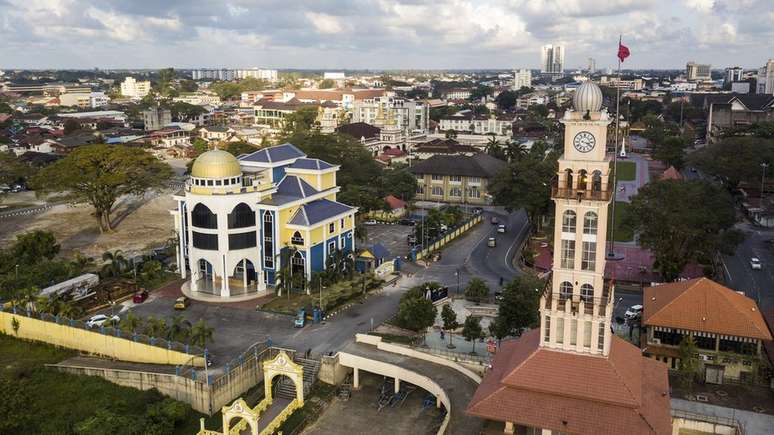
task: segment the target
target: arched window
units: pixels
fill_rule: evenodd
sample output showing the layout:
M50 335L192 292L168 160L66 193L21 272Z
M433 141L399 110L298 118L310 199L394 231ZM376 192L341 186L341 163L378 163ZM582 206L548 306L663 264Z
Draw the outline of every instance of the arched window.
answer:
M255 213L246 203L239 203L228 215L228 229L237 228L241 228L255 226Z
M217 216L211 212L209 208L203 204L199 202L192 211L192 225L199 228L216 229L217 227Z
M565 188L568 189L573 189L573 172L572 170L568 168L565 172L565 177L566 181Z
M577 189L580 190L587 190L588 175L586 170L580 170L578 176L578 185Z
M299 231L295 231L291 238L291 243L297 245L302 245L304 244L304 240L300 232Z
M573 285L571 282L565 281L560 284L560 299L571 299L573 291Z
M602 176L600 171L599 170L595 170L592 174L592 191L599 192L602 190Z
M588 303L593 301L594 293L594 289L592 285L588 284L583 284L581 287L581 299Z
M592 211L590 211L585 213L584 218L584 223L583 230L584 234L597 234L598 214Z
M274 229L273 216L270 211L265 211L263 215L263 240L264 262L264 267L269 268L274 268Z
M567 210L563 213L562 228L562 232L574 233L576 229L576 213L571 210Z

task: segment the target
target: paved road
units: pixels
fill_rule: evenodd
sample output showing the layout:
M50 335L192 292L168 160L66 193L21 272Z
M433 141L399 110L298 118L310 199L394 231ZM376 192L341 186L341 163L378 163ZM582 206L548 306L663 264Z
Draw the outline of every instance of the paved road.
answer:
M737 248L735 255L723 257L725 274L728 286L735 290L744 292L747 296L756 300L762 310L774 309L774 244L765 242L774 238L774 231L753 226L749 223L739 224L736 227L745 233L745 239ZM751 270L750 263L750 257L756 257L760 259L764 266L763 270Z
M409 264L404 265L405 270L413 272L412 277L402 277L395 286L387 287L380 293L350 307L323 323L310 325L301 329L292 328L293 318L289 316L255 311L251 309L231 307L227 304L207 304L194 301L182 314L192 323L202 318L215 329L214 340L208 347L214 356L214 365L219 368L253 344L270 338L274 344L295 349L301 352L311 349L315 353L336 352L353 339L355 333L366 332L393 316L396 311L400 297L407 289L428 281L438 281L455 291L457 283L455 271L460 270L460 282L462 289L472 276L482 277L492 284L490 288L494 291L501 275L507 282L519 273L510 264L518 249L518 241L526 236L526 216L523 211L509 215L504 212L498 212L499 220L508 222L509 228L507 233L498 235L498 248L487 248L485 240L496 229L489 222L490 215L485 216L486 221L445 247L441 261L432 263L427 268ZM131 310L144 317L168 318L181 312L174 312L172 299L175 295L160 297L153 296L143 304L131 306Z

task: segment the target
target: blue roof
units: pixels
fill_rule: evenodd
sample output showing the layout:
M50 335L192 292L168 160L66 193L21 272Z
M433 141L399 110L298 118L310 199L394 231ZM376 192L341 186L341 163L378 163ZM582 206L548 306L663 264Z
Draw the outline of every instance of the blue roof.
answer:
M371 245L368 249L376 258L383 259L390 257L390 253L388 249L382 245L378 243Z
M239 157L239 160L262 163L274 163L305 157L305 154L298 148L294 144L286 143L281 145L262 149L246 155Z
M301 178L291 175L285 175L278 185L277 192L280 196L286 196L298 198L303 198L320 192L314 188Z
M320 199L301 206L290 220L289 224L293 225L308 226L313 226L321 222L347 212L354 211L354 208L341 203L324 199Z
M289 168L297 169L320 170L324 170L332 168L334 166L322 160L309 158L300 158L293 163Z

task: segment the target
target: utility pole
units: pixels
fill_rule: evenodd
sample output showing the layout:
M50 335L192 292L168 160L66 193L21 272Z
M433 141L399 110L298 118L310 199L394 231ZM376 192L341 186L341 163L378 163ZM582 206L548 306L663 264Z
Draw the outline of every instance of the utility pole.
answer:
M761 187L760 198L760 207L763 208L764 193L765 185L765 181L766 171L769 165L770 164L763 162L765 163L761 163L762 171Z

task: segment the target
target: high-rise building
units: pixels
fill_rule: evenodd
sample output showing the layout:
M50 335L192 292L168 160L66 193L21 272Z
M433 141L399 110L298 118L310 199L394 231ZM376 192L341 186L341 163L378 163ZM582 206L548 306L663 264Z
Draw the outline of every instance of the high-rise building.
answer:
M698 64L692 61L691 61L686 64L686 76L687 80L692 81L700 81L711 80L711 65L707 64Z
M560 45L553 45L549 44L542 47L541 56L541 73L559 74L563 72L564 62L564 47Z
M127 97L135 99L139 99L143 98L149 94L151 89L151 85L150 81L138 81L130 76L125 79L120 85L121 89L121 95Z
M253 69L200 69L192 70L192 80L202 80L207 79L227 81L232 81L237 79L254 78L265 80L271 82L276 82L278 79L278 74L277 70L251 68Z
M514 81L512 89L517 91L523 87L531 87L532 78L531 69L518 69L514 71Z
M587 69L589 74L592 74L596 72L596 62L594 58L588 58L588 67Z
M738 66L733 67L725 68L724 82L724 86L729 87L733 82L737 82L742 80L744 69Z
M774 94L774 59L769 59L765 65L758 70L757 81L757 94Z
M144 123L144 130L149 131L158 130L171 123L171 111L167 109L162 109L158 107L154 106L142 112Z
M578 88L573 99L574 110L567 110L561 122L565 125L564 155L558 160L557 182L552 188L552 198L555 204L555 250L551 283L541 291L539 306L540 326L501 344L492 363L467 408L467 414L497 422L505 433L532 434L563 433L607 435L621 434L666 435L672 433L667 365L643 355L639 348L612 333L611 326L615 297L615 285L604 280L608 208L615 187L610 170L611 157L606 152L608 126L614 119L602 108L603 94L597 84L587 81Z
M364 122L380 128L396 128L401 131L419 131L428 132L429 107L426 103L417 100L398 98L391 92L386 95L354 101L352 122Z

